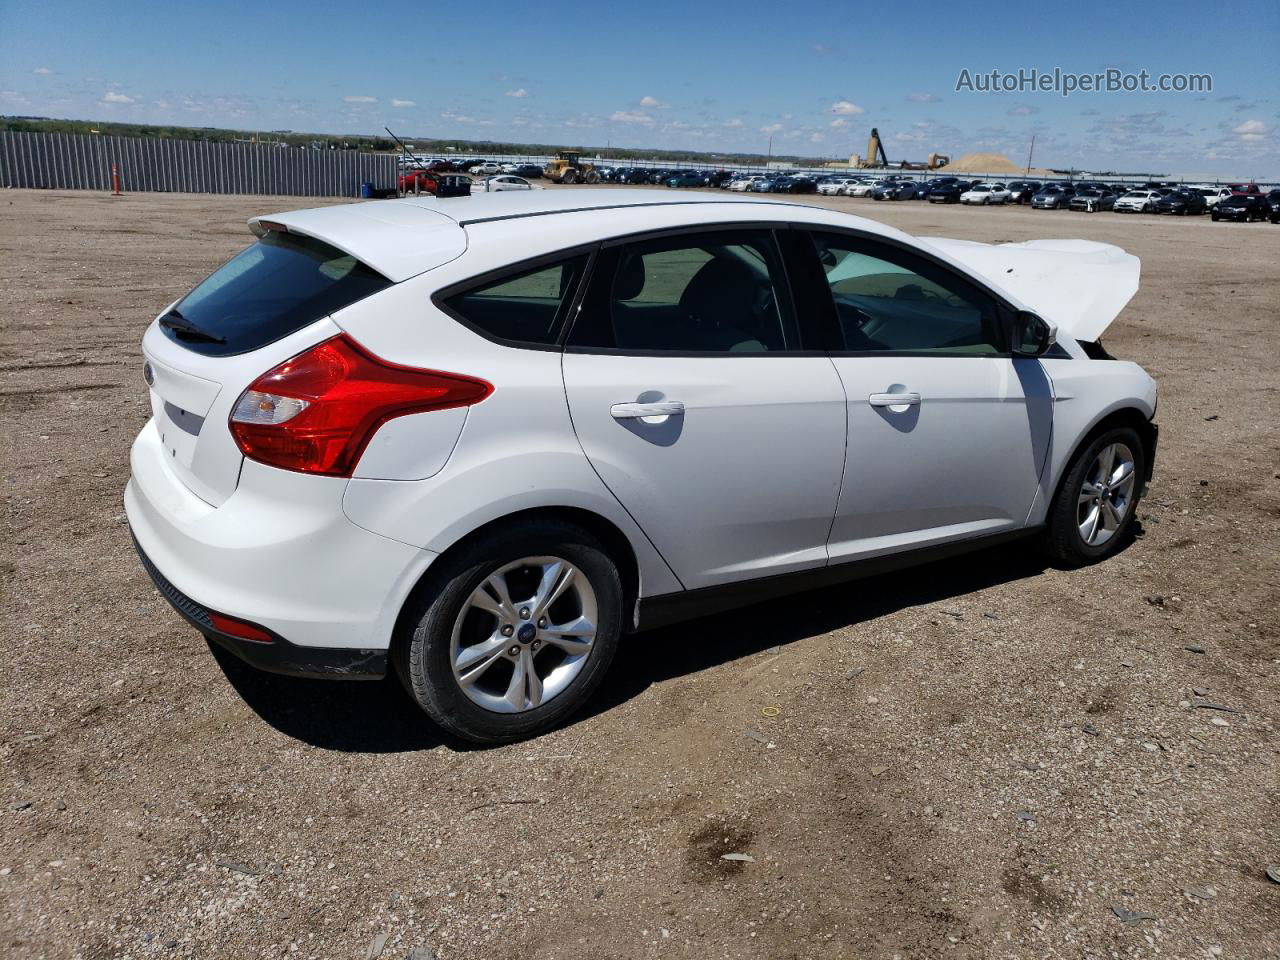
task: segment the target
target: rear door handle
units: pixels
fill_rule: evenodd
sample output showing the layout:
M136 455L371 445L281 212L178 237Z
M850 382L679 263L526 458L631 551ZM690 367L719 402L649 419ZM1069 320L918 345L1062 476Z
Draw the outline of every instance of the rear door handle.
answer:
M887 407L903 405L920 405L922 396L917 392L905 392L903 393L879 393L871 394L868 398L869 404L875 407Z
M662 401L658 402L634 402L618 403L611 406L610 411L612 417L619 420L655 417L680 416L684 413L684 404L679 401Z

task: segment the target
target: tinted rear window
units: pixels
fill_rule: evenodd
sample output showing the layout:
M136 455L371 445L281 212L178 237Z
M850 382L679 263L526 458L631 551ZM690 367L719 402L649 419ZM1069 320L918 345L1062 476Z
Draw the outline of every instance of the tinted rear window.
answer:
M188 349L205 355L224 356L252 351L277 340L325 316L391 285L390 281L355 258L319 240L271 230L193 289L174 309L185 324L221 341L196 336L162 323L165 334Z

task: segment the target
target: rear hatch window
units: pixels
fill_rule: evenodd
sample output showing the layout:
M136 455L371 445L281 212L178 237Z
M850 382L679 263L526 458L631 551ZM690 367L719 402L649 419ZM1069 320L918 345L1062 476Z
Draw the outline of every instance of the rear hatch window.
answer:
M301 235L271 230L193 289L159 323L166 336L191 351L210 356L228 356L256 350L350 304L389 286L391 281L353 257L324 242Z

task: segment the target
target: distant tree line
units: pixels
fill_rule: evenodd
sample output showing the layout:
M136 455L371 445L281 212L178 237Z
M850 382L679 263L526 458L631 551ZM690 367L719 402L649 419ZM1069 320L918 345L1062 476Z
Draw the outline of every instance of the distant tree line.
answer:
M224 142L254 142L306 149L345 149L369 152L400 152L400 146L391 138L380 136L319 134L288 131L245 131L215 128L55 119L39 117L0 116L0 129L12 131L64 133ZM412 145L416 154L422 156L547 155L568 147L580 149L572 144L514 143L480 140L437 139L404 135L397 132L405 142ZM764 155L748 153L719 153L627 147L581 146L583 153L605 157L614 156L647 161L694 161L703 163L759 165L766 159ZM770 160L808 165L820 165L825 159L790 155L773 155Z

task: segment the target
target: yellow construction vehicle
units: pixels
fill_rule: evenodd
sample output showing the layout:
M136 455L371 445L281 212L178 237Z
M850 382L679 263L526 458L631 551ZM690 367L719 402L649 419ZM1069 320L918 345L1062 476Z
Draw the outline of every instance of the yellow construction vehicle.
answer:
M571 184L580 183L595 184L600 182L600 176L592 164L582 162L580 150L563 150L557 152L556 157L545 165L543 172L545 178L555 183Z

